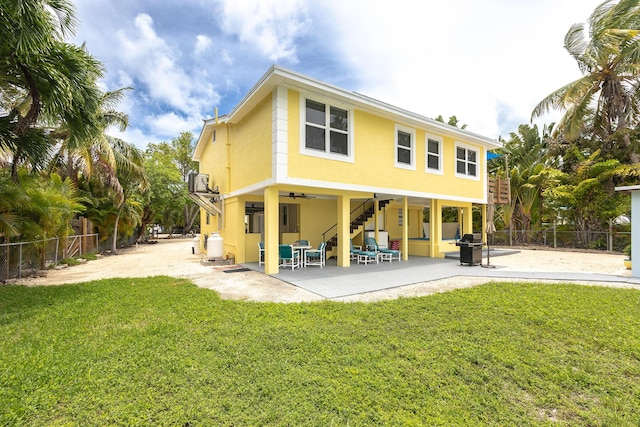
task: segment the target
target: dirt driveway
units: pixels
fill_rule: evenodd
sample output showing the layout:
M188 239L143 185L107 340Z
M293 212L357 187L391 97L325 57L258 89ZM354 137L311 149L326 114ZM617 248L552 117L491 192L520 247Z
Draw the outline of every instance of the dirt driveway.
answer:
M199 286L217 291L223 298L256 301L289 302L317 301L324 298L317 295L256 271L225 273L222 268L200 264L200 255L192 255L192 239L171 239L159 239L156 244L143 244L120 251L118 255L105 256L84 264L63 269L48 270L45 277L24 278L14 282L31 286L75 283L117 277L144 277L162 275L189 279ZM539 250L521 250L521 253L491 258L491 262L508 271L545 271L590 272L623 276L630 276L630 272L623 267L623 255L617 254ZM408 296L421 296L458 288L478 285L494 279L478 277L457 277L342 298L341 301L373 301ZM609 283L608 286L624 286Z

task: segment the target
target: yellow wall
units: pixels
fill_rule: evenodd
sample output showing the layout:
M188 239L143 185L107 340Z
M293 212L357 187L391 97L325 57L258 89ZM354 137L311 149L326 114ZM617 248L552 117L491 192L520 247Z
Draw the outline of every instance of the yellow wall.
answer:
M266 180L271 177L271 95L262 100L239 124L221 124L213 125L216 130L216 142L208 141L201 155L200 173L209 174L209 184L212 189L216 185L223 196L240 188ZM222 229L218 229L218 216L211 216L209 226L205 222L206 212L201 208L201 233L208 236L212 232L219 232L223 240L225 254L233 254L236 258L236 262L243 262L247 252L244 233L244 202L246 198L225 198L224 223Z
M227 153L228 128L222 124L215 125L216 135L216 141L212 142L211 140L207 141L204 149L202 153L201 160L199 164L199 173L209 174L209 185L212 189L215 185L219 187L220 192L226 191L227 183L227 168L228 164Z
M402 239L402 227L399 223L399 212L402 207L401 203L392 203L385 208L385 220L384 229L389 232L389 239ZM418 237L422 237L423 233L422 230L423 206L409 206L409 211L408 215L403 212L403 221L408 221L408 234L409 238Z
M477 180L455 177L455 139L440 135L443 139L443 176L425 172L425 134L439 135L434 132L415 128L415 171L395 167L395 124L407 126L407 124L380 117L358 110L354 110L354 163L339 161L300 154L301 113L300 94L289 89L288 96L288 117L289 149L288 153L289 175L293 177L341 183L348 183L417 192L426 192L451 197L472 198L483 198L485 181L481 168L477 171L481 179ZM484 152L481 147L461 140L461 142L476 148L481 162Z
M245 235L246 246L245 247L245 262L250 262L257 263L259 260L258 255L259 257L258 250L258 244L261 240L261 235L258 233L250 233Z
M215 142L207 141L202 153L199 165L199 173L209 174L209 183L210 189L218 185L220 192L224 192L227 181L227 151L226 142L228 133L225 125L219 124L215 125L216 133L216 138ZM212 232L221 232L221 237L225 238L218 226L218 216L210 215L208 225L206 222L207 215L205 210L201 208L200 210L202 242L202 253L206 254L204 247L204 241L205 237L210 236Z
M230 191L235 191L270 178L272 174L272 105L271 96L269 95L257 105L255 109L242 119L240 123L231 126L231 148L230 152L231 164L231 182Z

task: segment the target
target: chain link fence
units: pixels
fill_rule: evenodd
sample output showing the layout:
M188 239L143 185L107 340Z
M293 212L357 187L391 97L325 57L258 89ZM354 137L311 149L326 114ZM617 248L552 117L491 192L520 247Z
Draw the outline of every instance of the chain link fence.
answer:
M99 252L99 234L87 234L70 236L63 238L55 238L26 242L6 243L0 244L0 282L4 282L9 279L23 277L36 271L41 270L57 265L61 259L73 257L80 257L85 254Z

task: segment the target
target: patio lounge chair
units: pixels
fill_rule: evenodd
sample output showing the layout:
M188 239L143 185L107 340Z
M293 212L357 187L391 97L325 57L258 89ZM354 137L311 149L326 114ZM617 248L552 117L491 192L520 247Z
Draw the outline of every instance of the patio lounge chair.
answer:
M279 266L284 267L291 267L292 271L293 269L301 267L301 261L299 252L293 249L292 245L282 244L279 247Z
M304 259L305 266L318 265L322 268L325 264L325 252L324 252L326 244L325 242L321 242L318 247L318 249L310 249L305 251L305 261Z
M374 237L365 237L365 242L364 240L366 250L377 252L383 254L382 260L389 260L391 263L394 258L401 262L401 251L397 250L382 248L379 247Z
M264 242L260 242L258 243L259 251L259 265L263 265L265 263L264 254L265 256Z

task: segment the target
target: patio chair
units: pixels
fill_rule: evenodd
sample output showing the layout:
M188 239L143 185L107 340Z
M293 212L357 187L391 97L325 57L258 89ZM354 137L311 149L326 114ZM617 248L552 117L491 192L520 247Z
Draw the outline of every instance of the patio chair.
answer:
M260 242L258 243L259 251L259 265L263 265L265 263L264 254L265 256L264 242Z
M309 240L300 239L302 240L297 240L294 244L294 245L303 246L309 246L310 244Z
M382 260L389 260L391 263L394 258L401 262L401 251L392 249L380 248L376 241L374 237L365 237L365 242L364 240L366 250L383 253Z
M305 261L304 259L305 266L318 265L322 268L325 264L325 248L326 244L325 242L321 242L318 247L318 249L311 249L305 251Z
M362 246L354 246L351 239L351 249L350 254L352 260L356 259L358 264L362 263L366 264L370 263L374 261L378 264L379 260L378 253L374 252L376 251L362 250Z
M357 258L358 253L362 252L362 247L353 245L353 242L351 238L350 240L350 245L351 243L350 250L350 259L352 260L356 260Z
M279 247L279 266L284 267L291 267L292 271L293 269L301 267L301 261L299 252L293 249L292 245L282 244Z

